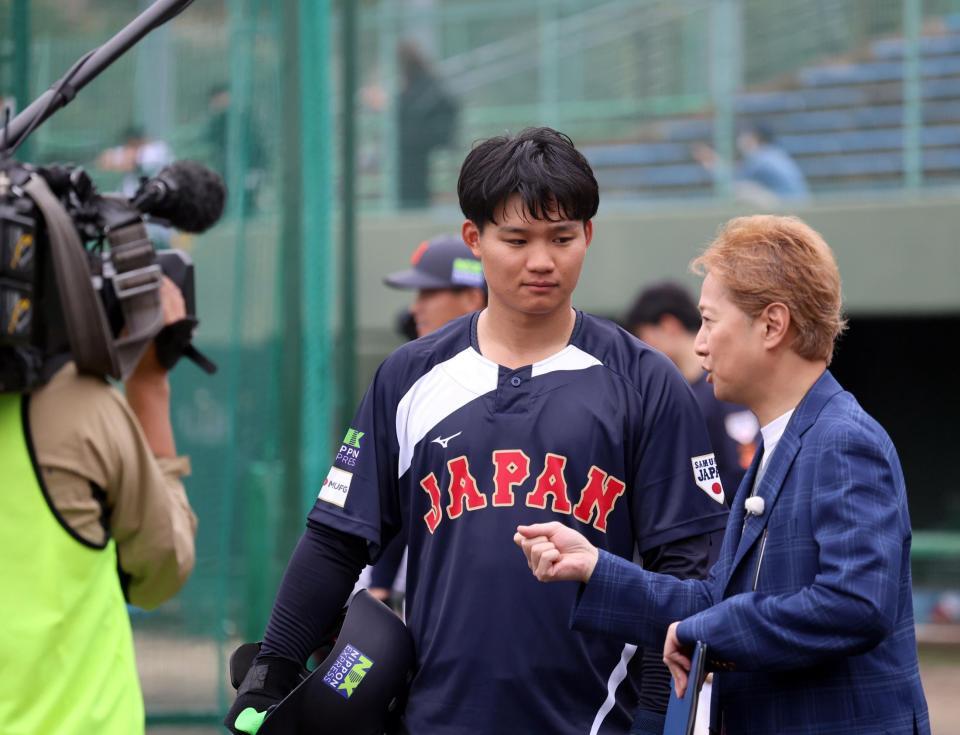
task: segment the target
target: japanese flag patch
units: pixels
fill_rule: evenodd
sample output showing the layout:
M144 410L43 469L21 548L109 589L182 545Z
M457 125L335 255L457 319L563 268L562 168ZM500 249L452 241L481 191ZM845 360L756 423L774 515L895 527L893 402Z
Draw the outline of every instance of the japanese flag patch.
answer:
M724 493L714 453L691 457L694 479L697 485L712 499L721 504L725 501Z
M341 469L336 467L331 467L328 475L323 482L321 489L318 496L319 499L344 508L352 481L353 473Z

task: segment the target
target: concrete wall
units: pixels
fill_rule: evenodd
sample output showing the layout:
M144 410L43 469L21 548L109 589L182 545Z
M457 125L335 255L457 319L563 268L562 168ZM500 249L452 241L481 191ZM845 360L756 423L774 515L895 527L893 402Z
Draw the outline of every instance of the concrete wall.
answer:
M941 195L910 200L901 196L810 204L794 212L820 231L835 250L843 279L847 313L858 315L960 313L960 191L953 196ZM652 280L680 277L697 289L698 279L686 272L688 261L709 242L717 227L731 217L756 211L739 204L726 207L673 204L658 210L603 206L595 221L595 235L575 298L577 307L600 314L620 315L638 289ZM409 256L417 243L438 233L458 231L462 219L455 210L440 210L414 215L363 218L359 228L358 348L360 355L360 385L365 384L379 360L400 342L392 330L394 316L409 301L410 294L385 288L380 280L385 273L407 267Z

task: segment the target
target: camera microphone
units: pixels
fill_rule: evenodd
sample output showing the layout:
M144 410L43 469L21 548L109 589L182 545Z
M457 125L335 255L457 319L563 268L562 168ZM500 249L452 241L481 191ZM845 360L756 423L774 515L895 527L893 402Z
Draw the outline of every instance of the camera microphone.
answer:
M130 201L141 212L168 221L172 227L185 232L201 233L218 221L223 212L227 192L222 178L213 171L194 161L186 160L175 162L161 170L157 176L144 181Z

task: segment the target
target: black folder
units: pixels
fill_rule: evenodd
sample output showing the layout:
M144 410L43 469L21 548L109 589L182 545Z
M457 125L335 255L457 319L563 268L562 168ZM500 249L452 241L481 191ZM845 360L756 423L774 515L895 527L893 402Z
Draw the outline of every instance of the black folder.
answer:
M675 687L671 681L671 692L664 726L663 735L692 735L695 724L699 695L705 675L704 670L706 655L706 645L698 641L694 647L686 691L682 698L677 697Z

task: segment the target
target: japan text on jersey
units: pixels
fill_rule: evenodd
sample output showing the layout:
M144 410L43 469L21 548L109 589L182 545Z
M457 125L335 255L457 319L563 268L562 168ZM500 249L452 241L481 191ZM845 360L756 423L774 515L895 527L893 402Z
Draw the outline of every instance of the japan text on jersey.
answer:
M419 672L413 683L405 721L410 733L450 735L514 732L626 733L636 693L634 646L569 630L568 615L577 590L574 584L538 585L511 540L517 525L558 519L586 534L594 544L626 558L676 540L724 528L724 498L701 414L688 385L667 359L608 322L580 313L568 347L546 360L512 371L483 358L476 340L476 314L458 319L438 332L402 347L381 365L341 446L310 518L367 539L373 557L403 527L408 537L407 614L418 652Z

